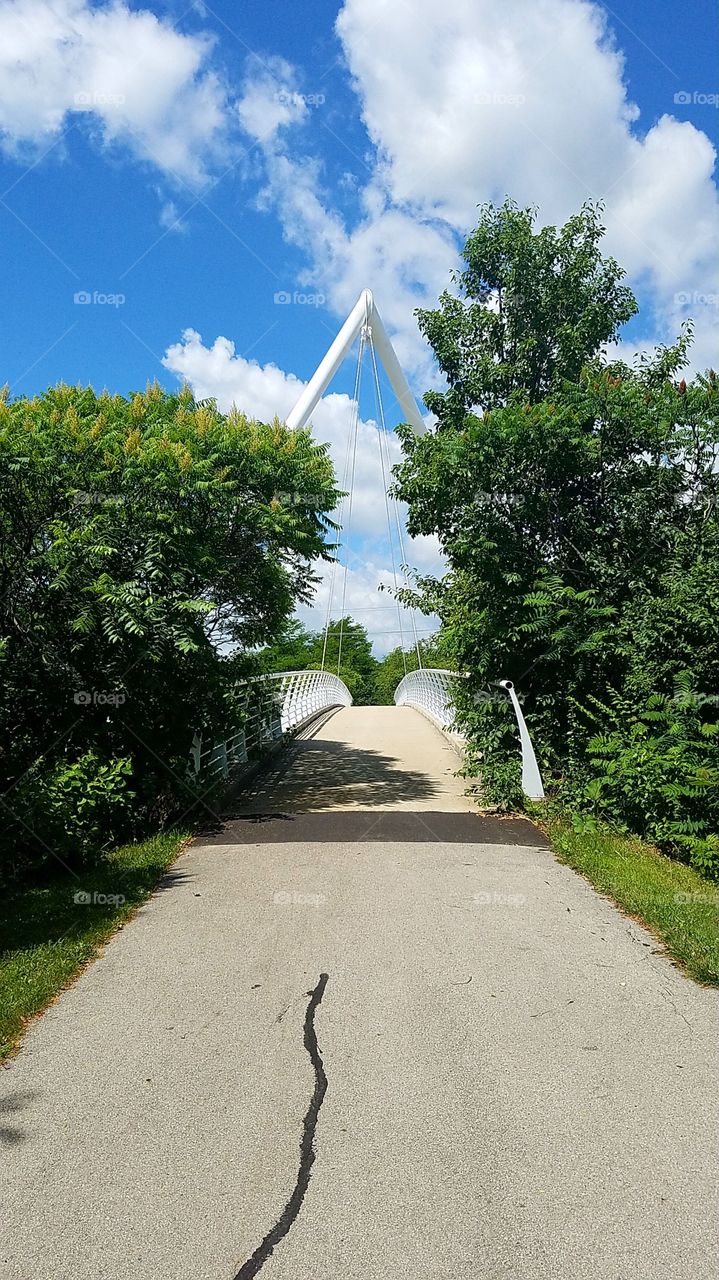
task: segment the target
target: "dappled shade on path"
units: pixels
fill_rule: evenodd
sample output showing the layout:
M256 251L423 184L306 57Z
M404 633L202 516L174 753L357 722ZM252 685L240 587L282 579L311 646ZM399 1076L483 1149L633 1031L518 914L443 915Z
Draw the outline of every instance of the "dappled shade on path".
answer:
M357 707L344 708L282 752L271 770L261 772L233 804L234 813L277 811L291 813L351 809L396 810L401 809L470 812L473 804L465 794L466 783L456 775L461 762L450 744L425 717L410 707Z

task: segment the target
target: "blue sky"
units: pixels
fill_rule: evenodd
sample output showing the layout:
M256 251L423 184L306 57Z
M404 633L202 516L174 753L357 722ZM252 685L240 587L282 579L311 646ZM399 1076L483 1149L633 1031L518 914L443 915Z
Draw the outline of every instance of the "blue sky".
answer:
M477 203L506 194L540 206L540 219L562 221L591 194L607 199L608 248L627 265L643 310L626 335L629 347L668 339L689 313L697 320L697 364L711 362L718 322L716 190L712 172L719 86L713 55L717 33L714 6L703 0L681 11L667 0L601 7L574 0L355 0L299 6L278 3L97 5L78 0L0 0L0 216L3 260L2 375L15 395L32 394L61 379L127 393L156 377L170 389L187 376L199 395L216 394L222 407L233 399L257 416L283 415L319 359L362 286L371 286L408 375L419 394L436 378L411 316L414 306L430 304L446 281ZM360 487L348 599L371 625L379 650L392 643L385 596L377 613L376 579L387 574L389 548L377 530L378 491L374 433L365 425L360 436ZM353 368L347 363L315 418L316 431L341 457ZM437 546L425 539L409 558L422 569L437 567ZM75 302L81 292L101 300Z

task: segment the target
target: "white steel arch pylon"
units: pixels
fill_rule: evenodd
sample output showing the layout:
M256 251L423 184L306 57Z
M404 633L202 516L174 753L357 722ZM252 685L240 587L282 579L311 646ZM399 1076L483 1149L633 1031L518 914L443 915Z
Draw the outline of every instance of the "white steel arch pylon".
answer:
M286 424L289 429L301 428L306 424L326 388L356 339L363 330L369 330L377 354L388 378L406 421L417 435L425 435L426 427L415 398L408 384L369 289L364 289L323 359L287 417Z

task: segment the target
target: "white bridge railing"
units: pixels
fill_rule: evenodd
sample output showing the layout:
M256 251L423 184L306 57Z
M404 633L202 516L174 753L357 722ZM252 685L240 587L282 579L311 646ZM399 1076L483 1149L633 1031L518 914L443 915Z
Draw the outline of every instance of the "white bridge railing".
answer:
M423 668L408 673L400 682L394 694L394 700L397 705L410 705L420 710L444 732L461 742L464 736L455 728L455 708L451 690L452 683L463 677L444 669Z
M197 733L191 747L191 770L195 775L205 771L226 777L233 771L261 756L266 749L297 730L323 712L334 707L351 705L352 697L344 682L331 672L303 670L252 678L241 685L239 715L243 725L224 742L205 745Z
M396 705L408 705L420 710L457 745L463 745L466 740L455 724L456 714L452 693L453 684L468 677L445 670L425 668L408 673L397 686L394 696ZM520 738L522 770L522 788L526 797L537 800L544 799L543 783L528 729L512 681L502 680L495 683L507 693L515 714Z

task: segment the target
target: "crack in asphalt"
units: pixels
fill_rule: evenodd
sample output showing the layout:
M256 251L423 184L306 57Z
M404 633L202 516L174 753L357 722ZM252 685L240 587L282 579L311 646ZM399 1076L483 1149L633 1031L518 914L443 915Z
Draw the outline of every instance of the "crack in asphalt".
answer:
M307 993L310 998L306 1012L304 1026L304 1046L310 1058L314 1072L315 1082L313 1093L304 1119L300 1145L300 1158L298 1174L295 1186L281 1214L251 1256L234 1276L232 1280L252 1280L256 1277L276 1246L288 1233L299 1213L310 1179L311 1169L315 1159L314 1140L318 1117L328 1086L314 1025L315 1013L323 997L329 974L322 973L315 988Z

